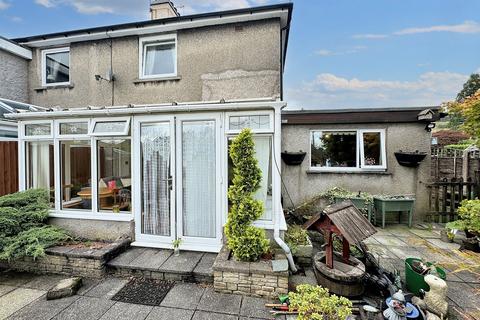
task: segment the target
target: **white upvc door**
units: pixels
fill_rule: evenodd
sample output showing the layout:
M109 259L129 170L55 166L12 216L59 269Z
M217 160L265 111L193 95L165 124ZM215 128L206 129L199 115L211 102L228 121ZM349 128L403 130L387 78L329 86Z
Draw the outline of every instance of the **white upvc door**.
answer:
M221 193L222 187L221 148L222 138L220 115L215 113L202 113L193 115L179 115L176 119L177 171L176 181L177 189L177 236L182 239L182 249L216 252L220 250L222 245L221 210L222 198Z
M172 248L172 240L181 239L181 249L214 252L219 252L222 243L221 212L222 197L220 193L222 189L221 166L221 123L219 114L201 113L192 115L162 116L138 116L133 120L135 160L134 170L136 185L134 193L137 200L135 204L135 227L136 239L134 245L163 248Z
M140 116L134 118L134 154L135 200L135 245L164 248L172 248L172 242L176 237L175 206L176 208L175 167L175 120L173 116Z

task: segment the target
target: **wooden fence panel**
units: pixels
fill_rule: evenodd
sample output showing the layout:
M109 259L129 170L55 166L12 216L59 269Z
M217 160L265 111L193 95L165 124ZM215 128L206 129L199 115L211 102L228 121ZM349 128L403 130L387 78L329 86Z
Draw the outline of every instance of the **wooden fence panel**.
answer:
M0 196L18 191L18 146L17 142L13 141L0 141Z

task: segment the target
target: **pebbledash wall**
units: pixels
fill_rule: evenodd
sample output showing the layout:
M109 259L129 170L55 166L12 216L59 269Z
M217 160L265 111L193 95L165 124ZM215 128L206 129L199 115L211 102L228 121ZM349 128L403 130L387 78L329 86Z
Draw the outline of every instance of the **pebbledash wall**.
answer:
M76 107L117 105L140 104L152 104L176 102L209 101L224 99L249 99L280 96L280 23L279 18L259 21L222 25L177 31L177 76L167 80L139 80L139 36L75 43L70 44L70 75L71 85L63 87L41 87L41 51L46 48L33 49L33 60L29 65L29 93L30 103L45 107L58 106L69 108ZM112 83L96 80L94 75L98 74L104 76L110 68L111 63L115 79L112 91Z
M28 60L24 58L6 51L0 47L0 97L21 102L28 102Z
M403 195L408 194L416 196L416 202L414 216L414 220L421 221L428 209L428 193L426 185L430 180L430 149L431 133L425 130L426 123L417 121L415 116L423 109L414 109L405 112L400 116L401 111L392 110L380 113L369 110L366 116L358 115L359 111L355 115L345 116L346 112L338 111L336 116L334 111L328 111L328 116L322 115L322 111L313 113L299 112L308 124L301 124L294 120L292 122L292 116L295 112L287 113L282 116L282 151L288 151L292 152L301 150L307 152L305 159L300 166L290 166L282 162L282 177L285 187L282 193L284 208L292 207L291 199L296 207L332 187L342 187L354 192L363 191L375 194ZM379 172L372 171L356 172L317 172L310 169L310 138L311 130L341 130L343 129L384 129L387 164L387 169ZM427 155L417 168L402 167L397 161L393 153L400 150L425 152Z

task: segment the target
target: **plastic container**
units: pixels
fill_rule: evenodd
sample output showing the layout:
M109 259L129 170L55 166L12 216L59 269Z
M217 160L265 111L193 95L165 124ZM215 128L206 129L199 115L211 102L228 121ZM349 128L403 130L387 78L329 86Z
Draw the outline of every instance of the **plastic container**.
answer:
M419 294L420 289L424 289L425 291L429 291L429 285L424 281L424 276L414 271L412 267L412 262L415 261L421 262L421 259L413 258L407 258L405 261L405 269L406 285L408 290L415 295ZM436 266L437 276L442 279L446 281L446 274L445 270L440 267ZM428 262L427 261L426 265L431 267L432 263Z

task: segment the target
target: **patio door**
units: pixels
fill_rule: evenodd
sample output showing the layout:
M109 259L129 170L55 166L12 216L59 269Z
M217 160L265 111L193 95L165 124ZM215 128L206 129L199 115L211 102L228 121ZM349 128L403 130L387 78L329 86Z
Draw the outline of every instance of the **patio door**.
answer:
M181 249L218 252L221 246L220 198L219 194L221 181L220 176L220 120L217 114L198 114L199 115L158 116L138 117L135 122L137 163L135 167L140 181L137 182L136 220L136 241L138 245L166 248L171 248L173 239L182 238Z

